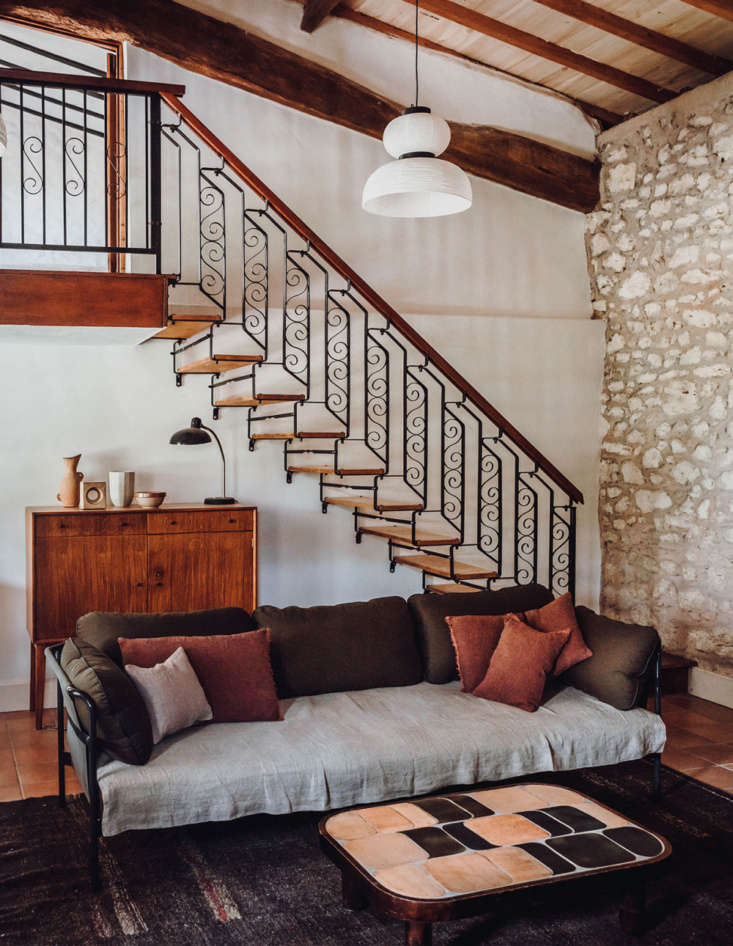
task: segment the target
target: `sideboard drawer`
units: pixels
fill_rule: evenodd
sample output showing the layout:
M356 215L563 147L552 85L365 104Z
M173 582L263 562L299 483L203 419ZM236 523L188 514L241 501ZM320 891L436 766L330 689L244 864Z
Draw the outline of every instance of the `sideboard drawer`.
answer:
M90 536L136 534L144 534L146 530L146 518L144 514L136 512L124 513L90 513L74 514L44 515L35 517L35 532L37 537Z
M211 511L172 511L148 512L148 518L147 529L149 534L204 532L253 531L254 516L253 509L215 509Z

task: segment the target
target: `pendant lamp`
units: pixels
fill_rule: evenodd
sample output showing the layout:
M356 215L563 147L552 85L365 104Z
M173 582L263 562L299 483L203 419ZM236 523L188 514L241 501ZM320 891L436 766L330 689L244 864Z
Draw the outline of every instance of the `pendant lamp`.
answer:
M418 104L419 83L418 68L418 0L415 1L415 103L387 125L383 134L383 142L386 150L395 160L380 167L371 174L363 189L362 206L368 213L396 217L432 217L457 213L468 209L473 201L470 181L464 171L456 165L437 157L447 149L450 139L450 128L445 120L432 114L429 108Z

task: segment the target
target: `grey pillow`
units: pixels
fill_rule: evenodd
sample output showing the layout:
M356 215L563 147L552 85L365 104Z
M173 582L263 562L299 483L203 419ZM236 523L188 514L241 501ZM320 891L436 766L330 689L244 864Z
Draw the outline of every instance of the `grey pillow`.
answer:
M63 646L60 663L72 686L86 694L93 700L97 709L97 735L103 748L115 759L135 765L145 764L150 757L153 745L151 722L141 696L131 679L113 659L86 640L77 637L68 639ZM77 699L76 706L82 725L88 730L90 723L88 710L83 702Z
M560 679L564 683L569 684L621 710L630 710L644 703L653 660L660 643L659 635L653 627L625 623L602 616L583 606L578 606L575 611L586 643L593 653L591 657L569 669Z

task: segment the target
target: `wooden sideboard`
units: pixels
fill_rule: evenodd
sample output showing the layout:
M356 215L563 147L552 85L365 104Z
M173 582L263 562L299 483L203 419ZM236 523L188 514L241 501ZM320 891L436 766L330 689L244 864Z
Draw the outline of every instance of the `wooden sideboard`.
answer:
M256 606L257 580L257 509L246 505L216 506L177 504L151 510L138 507L94 509L51 507L29 507L26 511L27 595L27 627L31 642L30 708L35 711L37 728L42 725L45 678L45 647L74 635L77 618L90 611L137 612L185 611L237 605L251 612Z

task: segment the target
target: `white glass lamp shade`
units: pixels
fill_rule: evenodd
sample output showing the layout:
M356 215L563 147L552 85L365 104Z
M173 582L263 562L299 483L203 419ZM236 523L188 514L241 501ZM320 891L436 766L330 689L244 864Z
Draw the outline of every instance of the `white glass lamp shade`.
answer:
M383 141L386 151L394 158L399 158L409 154L426 154L437 156L444 152L450 143L450 128L445 120L426 111L409 110L391 121L386 127L383 134Z
M380 167L371 174L363 188L362 207L369 213L395 217L430 217L448 215L464 211L471 207L472 191L470 181L462 169L447 161L432 157L415 157L392 161Z
M0 158L5 154L7 147L7 131L5 123L1 113L0 116Z

